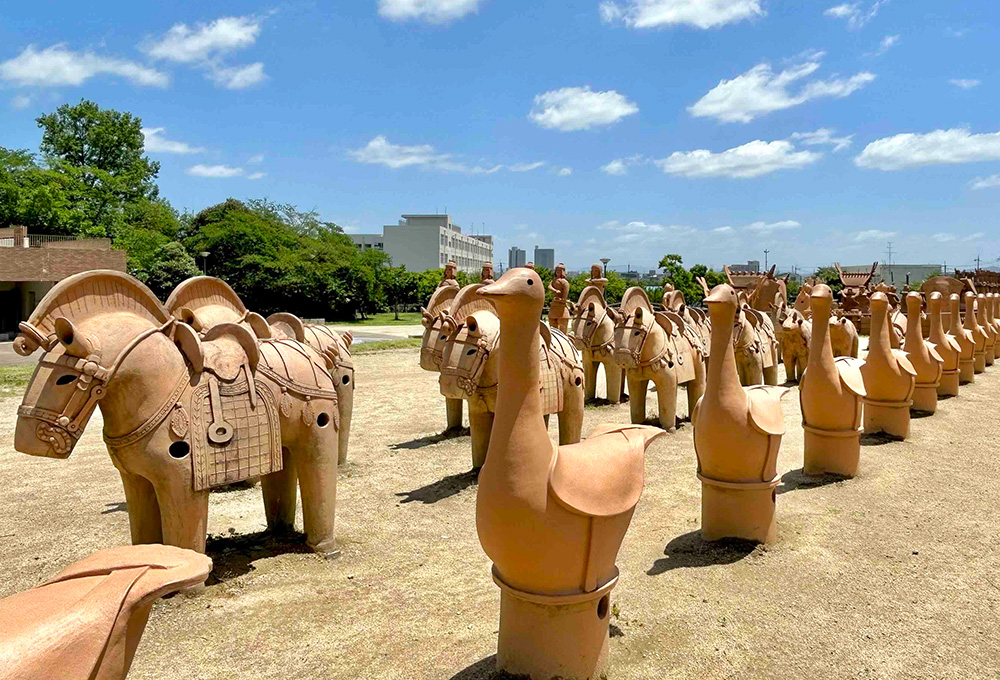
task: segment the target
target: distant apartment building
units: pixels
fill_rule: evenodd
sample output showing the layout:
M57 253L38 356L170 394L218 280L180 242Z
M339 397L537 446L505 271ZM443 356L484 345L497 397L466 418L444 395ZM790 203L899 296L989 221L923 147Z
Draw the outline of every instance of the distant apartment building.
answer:
M112 249L110 240L102 238L87 239L68 236L30 235L26 227L16 226L0 229L0 339L10 339L18 333L18 324L28 318L38 303L55 283L72 275L94 269L126 270L126 252Z
M348 234L359 250L376 249L384 251L396 266L403 265L410 271L420 271L443 268L448 261L455 261L460 271L472 274L480 273L482 266L493 261L493 236L463 234L460 227L452 223L449 214L413 214L404 215L397 225L384 225L382 234Z
M900 288L911 283L921 282L930 277L941 275L943 266L934 264L894 264L890 265L879 263L871 280L873 286L883 282ZM873 269L871 264L857 265L841 266L841 270L847 273L868 273Z
M555 264L555 258L554 249L548 248L540 248L536 245L534 248L534 259L533 261L536 267L543 267L549 270L554 270Z
M516 247L511 247L508 252L508 269L519 267L524 267L527 261L526 258L526 251Z
M760 273L760 262L756 260L749 260L745 265L737 264L728 265L730 270L735 273Z

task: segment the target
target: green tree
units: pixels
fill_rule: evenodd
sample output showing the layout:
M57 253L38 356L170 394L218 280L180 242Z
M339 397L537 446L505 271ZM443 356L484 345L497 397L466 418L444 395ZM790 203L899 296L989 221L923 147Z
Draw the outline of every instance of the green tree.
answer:
M394 313L394 319L399 320L400 306L414 302L416 298L417 288L417 280L415 276L406 270L405 266L388 267L385 276L384 286L387 300Z
M824 267L816 270L813 276L823 283L830 287L835 297L839 296L840 291L844 288L836 268L832 267Z
M147 273L146 283L159 298L165 299L176 285L186 279L201 274L194 260L179 242L168 242L160 247L155 256L155 262Z
M80 217L71 226L83 234L115 237L124 224L126 207L131 203L143 199L155 199L159 191L155 182L160 165L144 156L144 138L141 128L141 120L130 113L101 108L91 101L82 100L78 105L62 105L53 113L40 116L36 121L43 131L40 149L48 168L66 177L64 191Z

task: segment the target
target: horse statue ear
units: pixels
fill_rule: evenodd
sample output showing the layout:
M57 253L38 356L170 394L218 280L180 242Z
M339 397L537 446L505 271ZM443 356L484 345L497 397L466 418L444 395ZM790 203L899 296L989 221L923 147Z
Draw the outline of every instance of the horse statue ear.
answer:
M341 336L345 341L348 348L353 344L353 333L348 330L341 334Z
M642 321L643 315L643 311L641 307L637 307L634 315L636 320L640 322Z
M589 302L588 305L587 310L589 315L591 316L595 316L596 314L596 310L595 303L593 302Z
M182 307L177 310L177 316L178 320L188 325L196 331L201 332L205 330L204 326L198 318L194 311L188 307Z
M253 312L247 312L246 320L258 339L270 339L272 336L271 328L265 319L260 314Z
M54 323L57 340L64 345L66 354L81 358L86 358L96 353L99 348L96 346L96 342L82 335L76 328L70 320L65 317L58 317Z
M614 324L617 325L621 322L622 318L620 314L612 307L607 307L606 311L608 315L611 319Z
M426 328L431 326L433 322L434 317L430 314L426 308L422 307L420 309L422 319L421 320L422 325Z
M204 369L204 357L201 342L196 331L189 325L183 322L179 322L175 324L174 337L174 341L184 355L192 366L196 374L200 374Z

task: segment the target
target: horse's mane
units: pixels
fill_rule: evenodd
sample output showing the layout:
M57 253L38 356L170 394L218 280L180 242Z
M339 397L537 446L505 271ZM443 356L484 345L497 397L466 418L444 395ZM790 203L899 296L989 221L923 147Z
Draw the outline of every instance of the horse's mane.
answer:
M45 337L55 334L55 320L63 316L75 324L98 314L116 311L126 311L147 319L156 327L169 320L169 315L159 300L143 283L128 274L111 270L93 270L68 277L51 288L31 314L27 323Z
M426 309L432 316L436 316L440 312L448 309L458 293L458 288L454 286L446 286L435 289L435 290L427 304Z
M476 311L485 310L490 311L496 314L496 310L492 302L487 298L477 295L477 291L485 285L481 283L473 283L462 288L451 302L450 316L458 323L462 323L467 316Z
M210 306L219 306L230 309L240 318L248 311L240 298L227 283L218 278L206 276L196 276L188 279L179 284L171 293L164 306L168 313L176 316L176 311L183 307L194 310Z
M645 290L640 287L631 287L625 291L620 304L621 311L628 315L632 315L636 309L641 307L644 312L652 312L652 305Z
M592 301L598 303L603 307L607 306L603 292L601 289L595 286L586 286L581 292L578 301L578 306L584 307Z

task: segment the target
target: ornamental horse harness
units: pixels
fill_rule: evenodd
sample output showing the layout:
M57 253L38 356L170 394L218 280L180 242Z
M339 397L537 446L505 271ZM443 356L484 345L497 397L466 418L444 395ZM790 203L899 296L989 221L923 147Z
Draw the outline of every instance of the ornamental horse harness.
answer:
M99 401L106 395L107 386L117 372L125 358L145 340L158 333L167 333L176 321L172 318L162 325L146 330L138 335L123 348L108 366L101 365L101 350L95 340L88 341L83 348L87 351L87 357L79 357L66 352L54 358L50 358L52 351L58 343L57 335L43 336L39 330L27 322L22 322L18 327L29 345L34 344L43 348L45 353L38 362L39 366L62 369L76 376L76 389L60 412L56 412L33 406L19 406L17 412L19 416L34 418L42 421L35 430L38 440L47 441L57 455L66 455L74 448Z
M629 343L624 346L616 346L615 353L630 356L633 367L639 369L664 363L668 368L673 368L675 362L681 365L685 362L682 352L675 352L671 348L674 344L673 339L667 331L654 316L649 322L649 326L643 325L641 321L636 323L635 312L625 314L622 325L626 330L630 330L633 337L641 335L638 344ZM642 359L642 355L653 324L659 325L664 332L664 340L662 349L654 356L644 361Z

